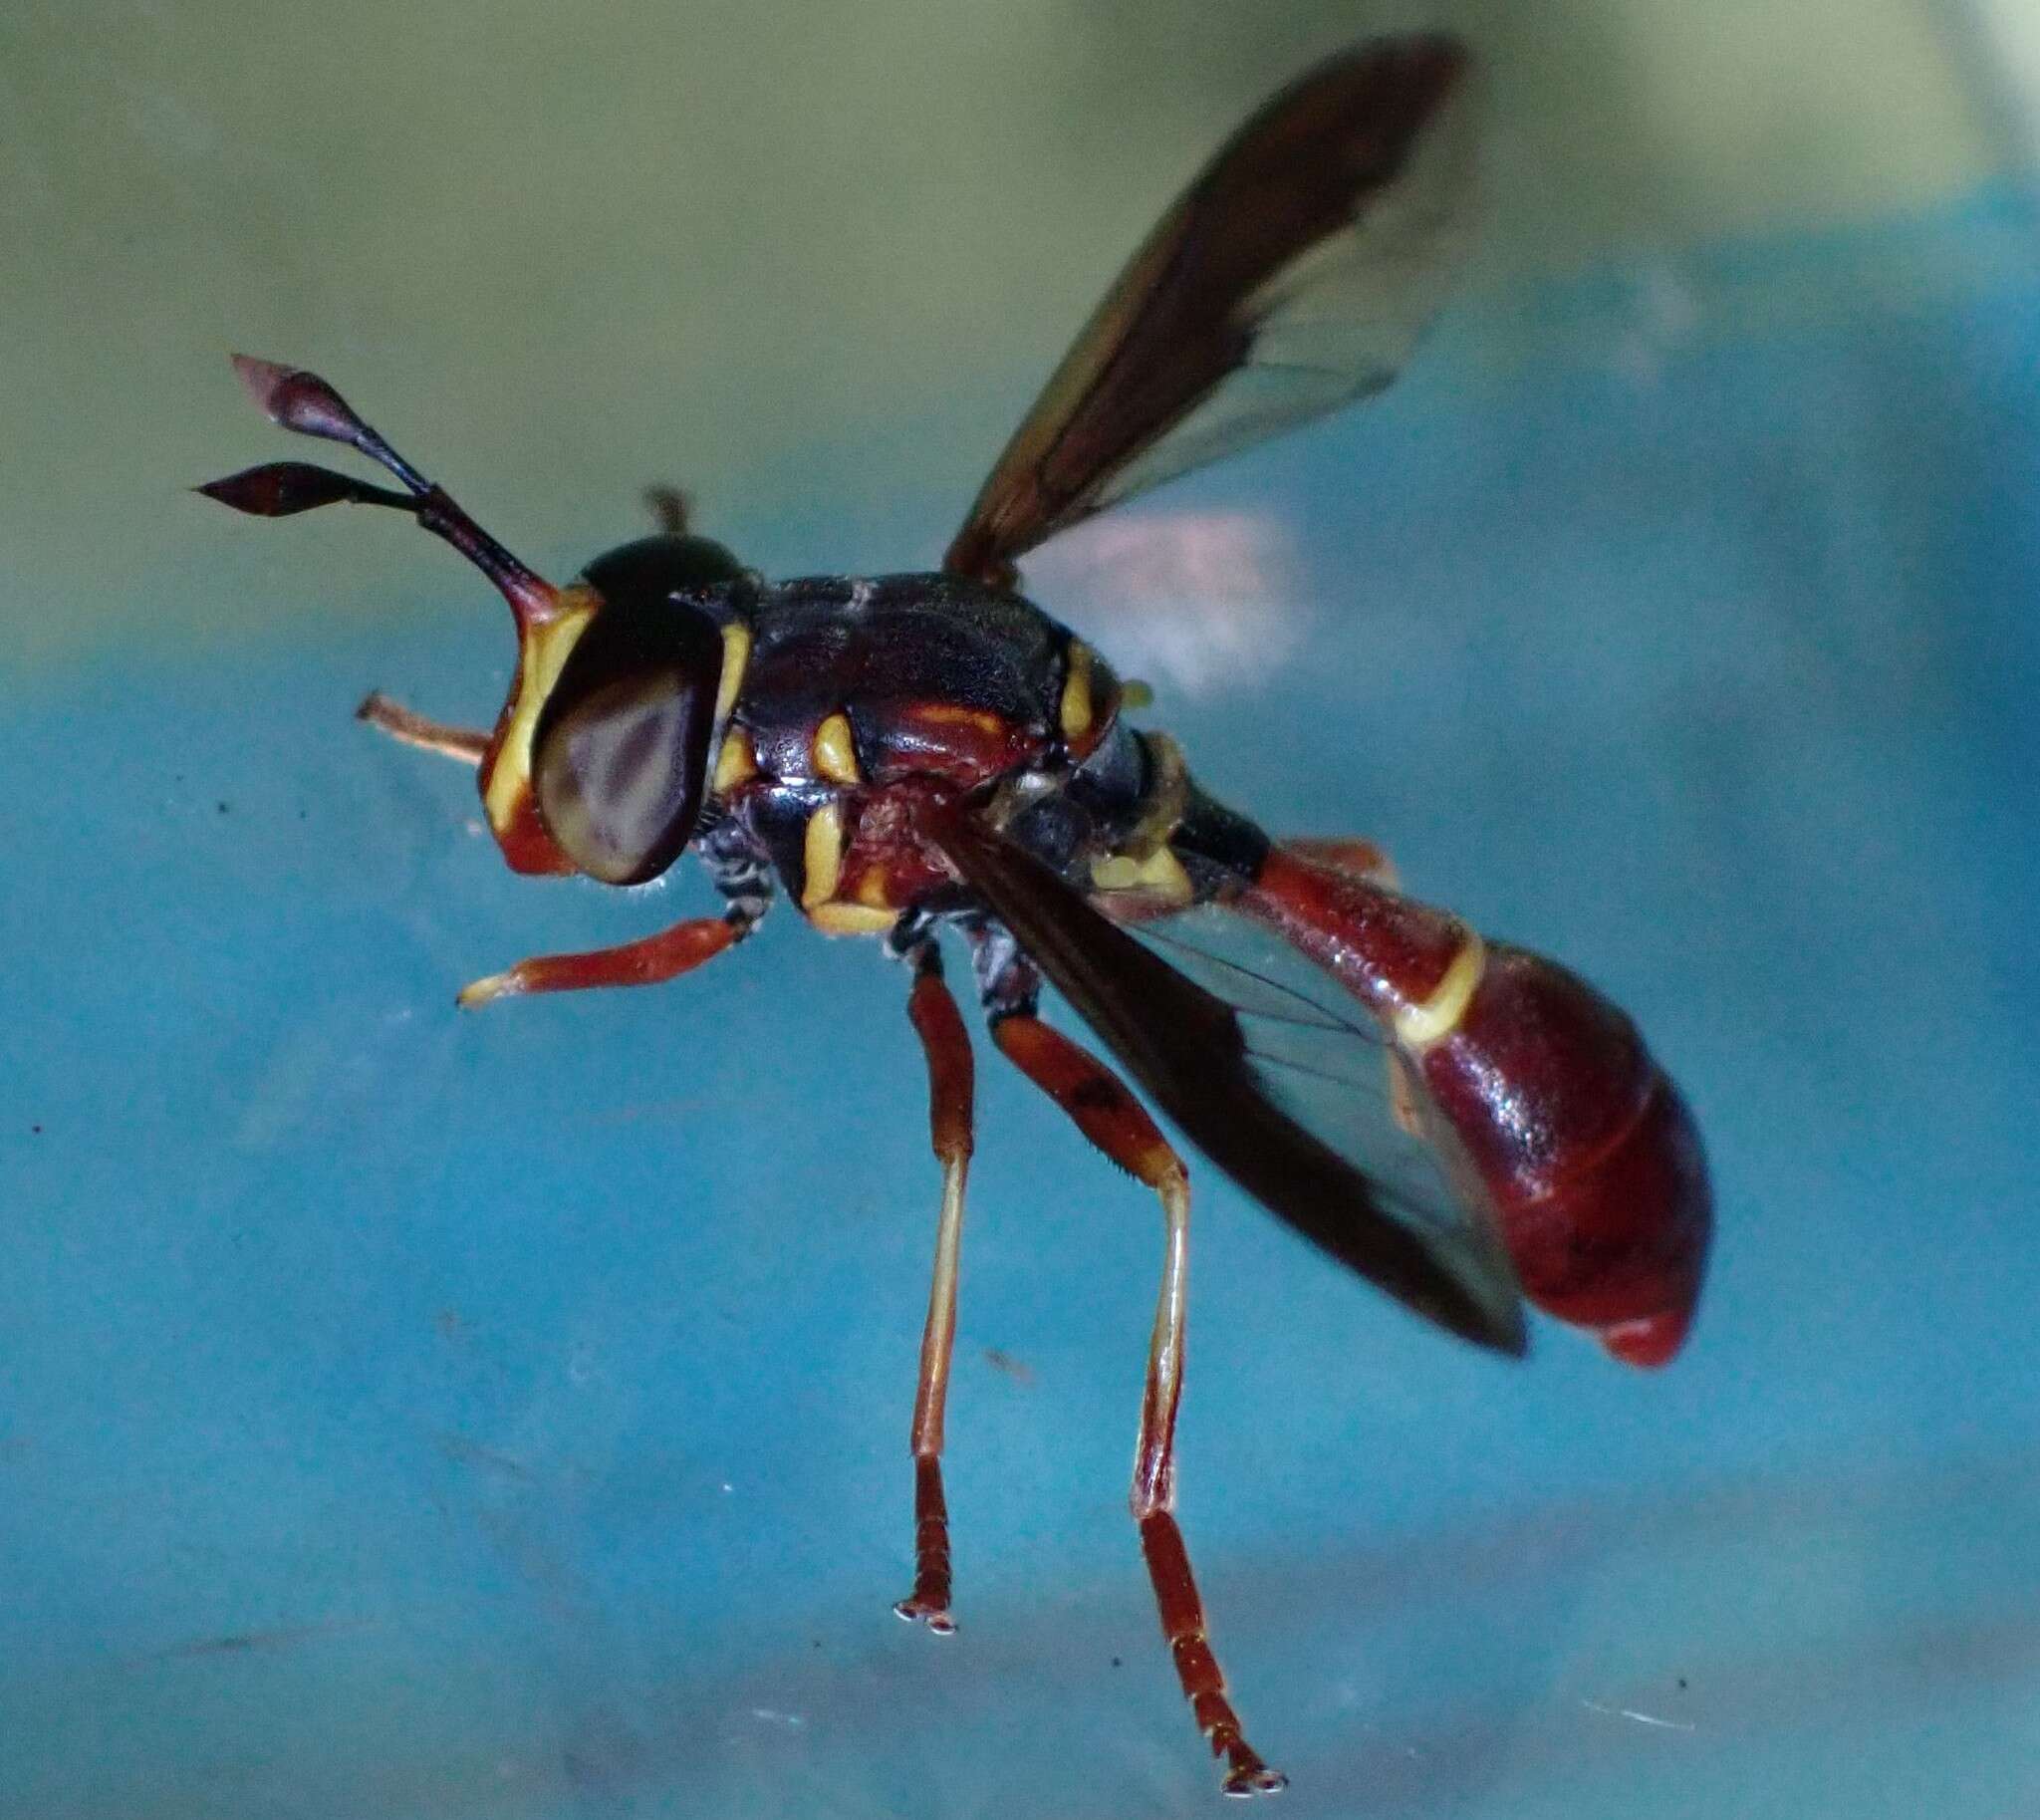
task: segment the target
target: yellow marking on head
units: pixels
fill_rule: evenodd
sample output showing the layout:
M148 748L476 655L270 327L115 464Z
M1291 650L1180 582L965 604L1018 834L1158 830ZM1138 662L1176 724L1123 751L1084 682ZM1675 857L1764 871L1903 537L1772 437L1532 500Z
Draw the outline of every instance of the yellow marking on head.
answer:
M840 935L882 934L890 931L898 919L898 911L858 904L831 901L803 908L811 924L825 934Z
M811 741L811 757L816 775L837 783L853 785L861 781L850 724L846 715L839 711L826 717L816 729Z
M717 723L726 721L734 707L746 670L752 643L750 629L739 622L729 622L720 631L724 648L723 661L719 680L715 716Z
M890 897L890 879L882 867L868 867L860 877L854 896L859 904L875 909L886 910L891 914L894 910Z
M1484 943L1478 934L1469 930L1466 942L1458 950L1433 993L1420 1004L1407 1005L1396 1013L1393 1021L1397 1037L1405 1049L1418 1052L1442 1039L1458 1025L1483 974L1487 955Z
M1106 892L1139 891L1151 894L1169 903L1188 903L1194 893L1186 873L1170 849L1164 843L1144 858L1126 854L1105 855L1092 860L1091 879L1097 889Z
M1091 684L1093 658L1089 647L1074 639L1068 648L1066 680L1061 699L1059 717L1062 734L1067 741L1082 739L1092 728L1094 711Z
M537 720L567 658L598 610L586 589L570 588L561 592L561 601L581 601L557 617L531 625L521 638L519 665L512 715L491 766L484 797L486 812L499 836L511 829L519 802L530 787L531 744Z
M831 801L813 812L808 819L804 834L804 879L801 900L802 909L811 910L834 899L840 882L844 843L842 810L838 803Z
M732 789L757 774L755 751L748 730L734 726L728 731L720 747L712 779L712 792L719 796L726 796Z

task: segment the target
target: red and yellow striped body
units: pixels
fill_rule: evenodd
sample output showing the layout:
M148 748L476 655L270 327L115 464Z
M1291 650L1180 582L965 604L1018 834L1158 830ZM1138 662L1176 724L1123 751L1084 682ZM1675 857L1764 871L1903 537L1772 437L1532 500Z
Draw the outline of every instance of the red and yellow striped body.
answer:
M885 934L901 914L956 887L953 873L919 831L916 812L928 797L978 797L1026 775L1060 779L1085 760L1116 721L1121 688L1109 666L1065 629L1021 598L952 578L913 576L867 579L823 577L769 585L732 604L724 681L731 695L710 781L713 804L752 831L809 922L827 934Z
M1385 1026L1399 1065L1418 1083L1426 1133L1490 1205L1527 1297L1544 1312L1595 1332L1609 1352L1630 1365L1667 1364L1684 1340L1701 1284L1711 1229L1711 1195L1699 1138L1685 1105L1626 1014L1567 969L1517 947L1487 943L1455 917L1278 845L1236 905L1333 974Z

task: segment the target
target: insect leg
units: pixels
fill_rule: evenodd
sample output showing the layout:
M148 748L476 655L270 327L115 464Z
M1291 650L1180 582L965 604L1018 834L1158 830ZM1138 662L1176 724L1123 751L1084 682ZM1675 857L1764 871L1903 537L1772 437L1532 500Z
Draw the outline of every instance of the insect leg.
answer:
M1032 1008L1002 1011L995 1005L992 1031L999 1048L1070 1116L1087 1138L1110 1159L1157 1192L1165 1219L1165 1259L1149 1351L1131 1498L1163 1630L1185 1694L1214 1754L1227 1760L1224 1791L1237 1796L1277 1790L1287 1781L1248 1745L1213 1650L1181 1532L1173 1514L1175 1487L1173 1442L1184 1350L1189 1194L1185 1167L1130 1090L1102 1062L1034 1016Z
M471 1009L501 997L530 993L662 983L689 971L743 939L769 908L771 886L762 868L749 853L733 850L727 853L703 852L717 887L729 903L723 916L692 918L633 942L598 950L527 958L508 969L472 982L457 995L460 1006Z
M530 957L503 971L473 981L461 990L457 999L462 1008L473 1009L502 997L532 993L660 983L691 970L735 943L745 931L727 917L703 917L686 920L636 941L598 950Z
M653 484L645 488L642 497L660 532L672 536L684 535L688 530L691 513L689 497L680 489L668 484Z
M923 1044L929 1072L931 1144L942 1170L942 1196L911 1434L911 1449L915 1464L915 1577L910 1595L893 1607L902 1619L921 1622L938 1635L953 1632L951 1566L946 1508L940 1466L945 1403L955 1324L959 1252L967 1171L972 1150L973 1059L967 1035L951 993L943 982L939 951L931 938L912 952L915 974L907 1014Z
M485 755L489 737L485 730L458 727L427 719L378 691L370 693L356 709L356 717L379 728L402 743L477 766Z

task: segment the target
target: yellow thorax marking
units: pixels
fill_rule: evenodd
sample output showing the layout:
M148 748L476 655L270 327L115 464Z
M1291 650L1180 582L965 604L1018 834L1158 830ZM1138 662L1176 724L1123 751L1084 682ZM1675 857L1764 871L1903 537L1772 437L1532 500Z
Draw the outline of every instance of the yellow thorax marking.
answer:
M1105 892L1140 891L1150 893L1169 903L1188 903L1193 894L1188 876L1172 851L1164 843L1143 858L1127 854L1102 855L1092 861L1091 874L1094 887Z
M529 785L532 740L538 717L570 652L594 617L596 604L583 604L530 628L521 641L517 689L510 722L499 744L485 793L485 807L493 827L502 834L512 826L517 807ZM587 590L564 589L561 599L588 599Z
M1072 640L1067 652L1067 675L1060 705L1060 726L1064 738L1069 741L1080 740L1091 730L1094 712L1091 683L1093 658L1090 648L1080 641Z
M833 900L840 882L844 841L842 810L838 803L831 801L813 812L807 822L804 835L804 875L801 904L804 910L810 910Z
M887 902L889 882L882 868L868 867L857 880L855 902L835 897L843 882L844 837L841 805L831 802L811 813L804 834L804 876L800 907L815 928L830 935L876 934L891 931L900 912Z
M1185 811L1190 786L1186 766L1180 747L1171 736L1155 731L1142 734L1152 771L1148 791L1138 823L1121 842L1124 850L1140 857L1159 849L1175 831Z
M851 727L846 715L839 711L826 717L816 729L811 741L811 758L818 776L840 784L855 785L861 781L858 769Z
M1432 994L1420 1003L1404 1006L1394 1014L1395 1034L1406 1050L1419 1051L1442 1039L1458 1025L1484 972L1486 951L1482 937L1469 930L1466 941L1458 950Z
M845 902L828 902L805 909L812 925L827 935L881 934L890 931L897 920L898 911Z
M931 726L953 725L970 727L989 736L997 736L1007 724L999 714L962 704L936 701L922 701L914 704L910 713L915 720Z
M735 787L755 775L757 770L755 751L748 731L741 727L732 727L725 736L719 751L712 779L712 791L719 796L725 796Z
M724 624L721 633L724 649L723 661L719 679L715 716L718 724L726 721L733 709L746 671L752 641L749 629L738 621Z

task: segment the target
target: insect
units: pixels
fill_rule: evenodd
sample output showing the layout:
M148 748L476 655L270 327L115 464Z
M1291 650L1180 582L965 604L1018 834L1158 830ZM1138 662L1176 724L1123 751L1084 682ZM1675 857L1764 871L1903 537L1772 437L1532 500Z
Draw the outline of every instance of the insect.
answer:
M911 974L907 1012L925 1050L941 1201L913 1419L915 1578L896 1611L938 1633L953 1629L950 1539L940 1462L972 1129L973 1058L937 938L961 935L994 1044L1160 1202L1165 1254L1140 1418L1131 1501L1162 1625L1185 1695L1234 1795L1283 1786L1247 1740L1216 1658L1176 1517L1173 1438L1184 1351L1189 1188L1180 1157L1118 1071L1037 1015L1044 981L1058 988L1118 1065L1221 1171L1324 1250L1438 1327L1506 1355L1525 1349L1524 1299L1641 1367L1666 1363L1684 1338L1703 1272L1712 1210L1701 1147L1686 1108L1625 1014L1567 970L1399 894L1365 842L1277 841L1202 790L1168 736L1131 724L1132 693L1101 654L1018 593L1017 561L1057 532L1179 474L1377 390L1396 374L1440 296L1465 217L1467 55L1453 39L1414 35L1369 42L1317 65L1259 109L1216 153L1133 256L995 464L937 573L767 581L690 526L678 495L660 499L660 532L612 550L557 587L517 560L310 372L237 357L241 379L276 424L350 445L400 483L393 489L296 461L253 467L199 489L241 511L276 517L344 501L400 510L464 555L509 602L520 661L492 730L445 726L373 694L361 714L400 740L474 764L489 826L514 871L638 886L696 853L727 909L601 951L529 958L467 986L459 1001L671 980L741 942L781 888L823 933L875 936ZM1301 988L1230 943L1245 935L1310 980Z

